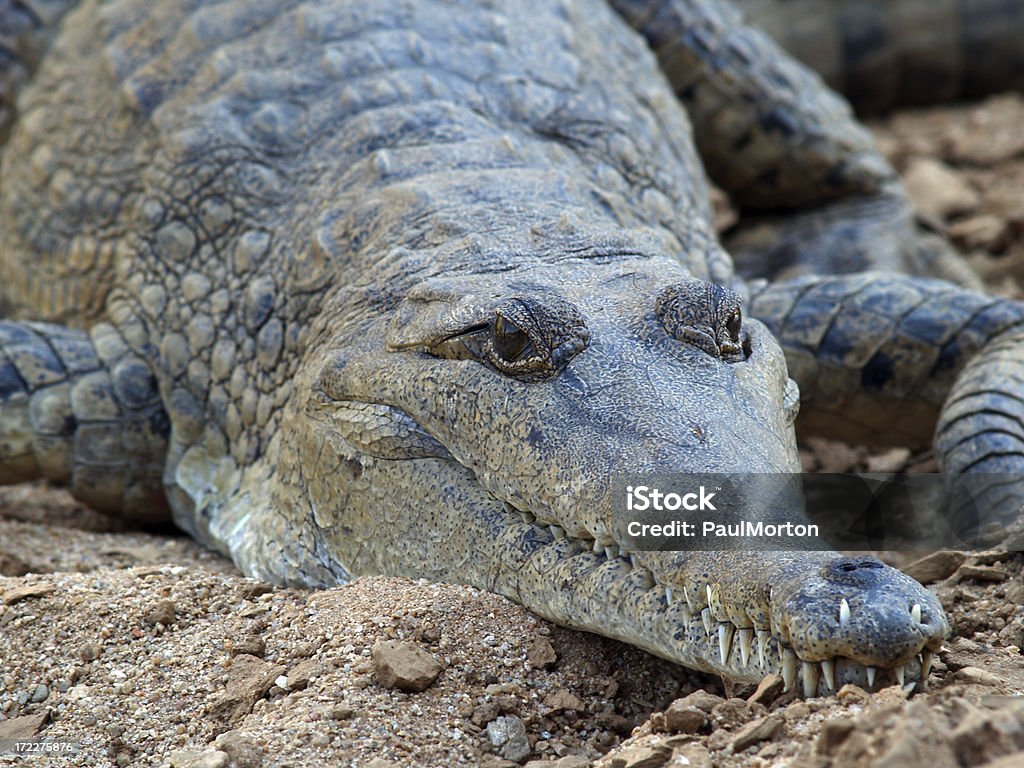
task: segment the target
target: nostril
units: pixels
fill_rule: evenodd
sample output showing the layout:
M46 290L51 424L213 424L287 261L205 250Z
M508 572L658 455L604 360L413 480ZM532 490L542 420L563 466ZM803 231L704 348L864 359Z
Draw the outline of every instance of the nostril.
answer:
M884 568L884 564L877 560L873 559L847 559L836 564L835 569L844 573L849 573L862 570L868 570Z

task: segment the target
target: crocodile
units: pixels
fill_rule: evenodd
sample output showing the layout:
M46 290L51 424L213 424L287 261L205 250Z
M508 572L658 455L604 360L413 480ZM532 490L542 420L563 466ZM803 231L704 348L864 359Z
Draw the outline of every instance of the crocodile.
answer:
M1014 399L998 385L1009 380L1024 308L927 274L963 275L943 240L916 221L898 178L840 98L724 3L705 0L622 0L357 3L334 0L204 1L83 0L62 17L22 90L0 160L0 297L0 483L47 478L96 509L145 521L171 520L198 540L230 556L246 574L283 584L323 587L375 572L468 583L505 596L556 622L620 639L696 669L751 683L773 672L809 697L844 685L923 684L950 626L935 596L879 559L820 550L643 552L625 549L613 525L613 475L664 472L798 472L794 424L874 441L929 442L936 419L944 456L957 472L1013 461L1014 424L1000 424L996 449L987 450L993 418L1012 423ZM715 234L706 173L784 247L761 262L789 273L770 282L743 277Z

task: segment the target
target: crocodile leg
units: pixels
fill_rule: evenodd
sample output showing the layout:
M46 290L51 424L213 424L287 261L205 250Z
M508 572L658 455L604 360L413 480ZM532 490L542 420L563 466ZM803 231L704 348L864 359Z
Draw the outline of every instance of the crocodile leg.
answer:
M148 366L127 347L112 326L102 323L87 332L43 323L0 321L0 483L13 483L42 478L68 486L76 498L98 510L152 522L168 518L161 480L168 426L154 378Z
M930 445L935 424L946 397L964 366L995 337L1013 328L1024 326L1024 304L967 290L943 281L875 272L833 277L806 277L779 282L753 292L749 312L767 325L783 345L790 374L801 388L801 412L797 427L803 434L826 434L849 442L924 447Z
M744 218L725 242L743 276L787 277L810 273L847 273L875 269L938 276L971 287L981 287L944 240L920 227L895 172L878 150L869 132L854 119L848 104L824 85L818 76L788 55L762 32L743 23L742 15L729 3L700 0L612 0L617 11L646 38L691 119L698 148L710 175L743 210Z
M1024 328L1016 327L996 337L966 365L954 384L943 406L936 430L935 447L942 466L952 482L950 515L955 529L965 534L977 534L982 542L989 543L1003 539L1007 525L1019 519L1024 508L1024 359ZM1008 545L1014 548L1021 548L1020 530L1016 530L1016 542Z

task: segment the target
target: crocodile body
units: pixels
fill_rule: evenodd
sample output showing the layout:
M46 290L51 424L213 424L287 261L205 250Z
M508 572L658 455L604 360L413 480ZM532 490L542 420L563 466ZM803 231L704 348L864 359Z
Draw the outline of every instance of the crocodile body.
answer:
M824 429L842 391L844 420L877 438L924 388L929 430L944 391L989 341L1021 324L1022 309L940 281L876 273L748 286L713 234L704 165L746 210L781 215L780 234L799 232L811 255L844 254L842 267L924 271L948 258L940 243L917 231L899 182L841 100L723 5L705 2L440 3L257 2L92 2L69 13L25 93L0 165L0 290L11 319L0 324L0 482L47 476L97 508L148 519L167 514L197 539L230 555L247 574L284 583L328 586L368 572L467 582L503 594L560 623L617 637L696 668L747 681L776 670L810 696L852 681L868 687L927 678L930 656L949 631L942 609L930 592L880 561L825 552L628 552L614 536L611 476L625 472L791 472L799 470L793 426L798 400L786 364L808 392L805 418ZM882 355L891 365L863 388ZM904 418L897 439L922 426Z

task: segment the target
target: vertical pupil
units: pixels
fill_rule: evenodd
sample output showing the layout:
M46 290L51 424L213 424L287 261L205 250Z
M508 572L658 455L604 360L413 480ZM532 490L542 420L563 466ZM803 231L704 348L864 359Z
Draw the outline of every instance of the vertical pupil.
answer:
M494 346L497 353L508 362L514 362L522 355L529 342L528 335L513 323L498 314L494 327Z

